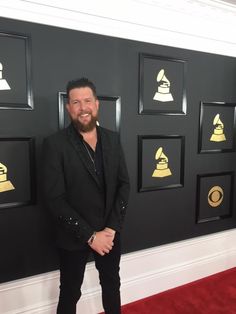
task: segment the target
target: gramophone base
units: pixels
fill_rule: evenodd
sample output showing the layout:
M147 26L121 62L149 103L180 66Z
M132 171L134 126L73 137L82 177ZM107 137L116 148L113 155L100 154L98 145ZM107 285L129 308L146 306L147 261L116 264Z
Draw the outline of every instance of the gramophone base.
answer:
M155 169L152 175L152 177L164 177L172 175L172 174L169 168L163 170Z
M210 141L217 142L227 141L226 140L226 138L224 134L219 135L213 134L212 135L210 139Z
M8 191L13 190L15 189L11 182L9 181L3 181L5 182L0 182L0 192L4 192Z

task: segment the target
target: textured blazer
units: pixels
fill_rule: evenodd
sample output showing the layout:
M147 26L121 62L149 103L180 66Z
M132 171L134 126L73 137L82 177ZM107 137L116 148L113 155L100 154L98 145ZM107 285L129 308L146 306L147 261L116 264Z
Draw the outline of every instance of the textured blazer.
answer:
M105 185L105 196L99 180L95 172L94 167L74 126L71 124L69 127L46 138L43 145L43 187L46 206L53 216L56 228L57 246L71 250L80 248L86 244L93 232L102 230L106 227L110 227L118 232L121 230L126 210L129 193L129 179L126 165L118 134L114 132L97 126L100 135L102 151Z

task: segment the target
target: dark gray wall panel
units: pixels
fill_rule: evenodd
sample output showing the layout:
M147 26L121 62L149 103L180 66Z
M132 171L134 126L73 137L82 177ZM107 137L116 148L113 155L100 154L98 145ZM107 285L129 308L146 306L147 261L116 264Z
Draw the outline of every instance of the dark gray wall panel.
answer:
M123 237L123 252L129 252L228 229L235 227L235 199L232 197L230 215L217 220L201 223L197 219L197 205L198 177L210 174L230 173L230 178L235 176L235 152L200 154L198 148L199 143L200 109L201 102L209 103L214 102L236 103L236 58L121 39L13 20L0 18L0 32L19 33L31 37L31 82L34 106L33 110L0 109L0 137L35 138L35 151L37 202L26 206L0 209L0 237L1 241L0 282L7 281L57 269L57 256L53 244L53 232L50 219L42 204L40 180L41 158L41 145L44 137L58 130L58 92L63 92L68 80L78 77L85 76L94 81L99 95L121 97L120 134L128 165L131 181L131 195ZM140 53L178 60L183 60L186 65L186 79L185 84L187 100L187 115L139 114L139 69ZM160 189L138 192L138 136L179 136L184 138L184 171L183 186L169 189ZM232 186L232 196L235 196L235 185Z

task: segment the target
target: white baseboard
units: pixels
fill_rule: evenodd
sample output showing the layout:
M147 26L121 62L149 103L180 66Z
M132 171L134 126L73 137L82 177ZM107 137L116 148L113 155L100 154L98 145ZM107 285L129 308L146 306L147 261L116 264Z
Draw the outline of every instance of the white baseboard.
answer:
M122 285L121 290L122 304L126 304L184 284L213 274L236 266L236 229L230 230L174 243L123 255L121 261L121 271ZM0 313L9 314L51 314L55 313L58 295L59 277L58 271L39 275L6 283L0 284ZM100 286L99 285L97 273L93 262L87 264L85 279L83 285L83 295L78 305L78 312L85 314L95 314L102 311Z

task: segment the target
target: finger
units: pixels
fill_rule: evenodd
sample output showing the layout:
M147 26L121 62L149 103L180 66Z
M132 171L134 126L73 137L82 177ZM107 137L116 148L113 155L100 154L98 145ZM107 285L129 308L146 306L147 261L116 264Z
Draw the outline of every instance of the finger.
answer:
M112 239L107 239L106 243L110 245L113 245L114 243Z
M107 231L105 231L105 235L108 237L113 237L113 234Z

